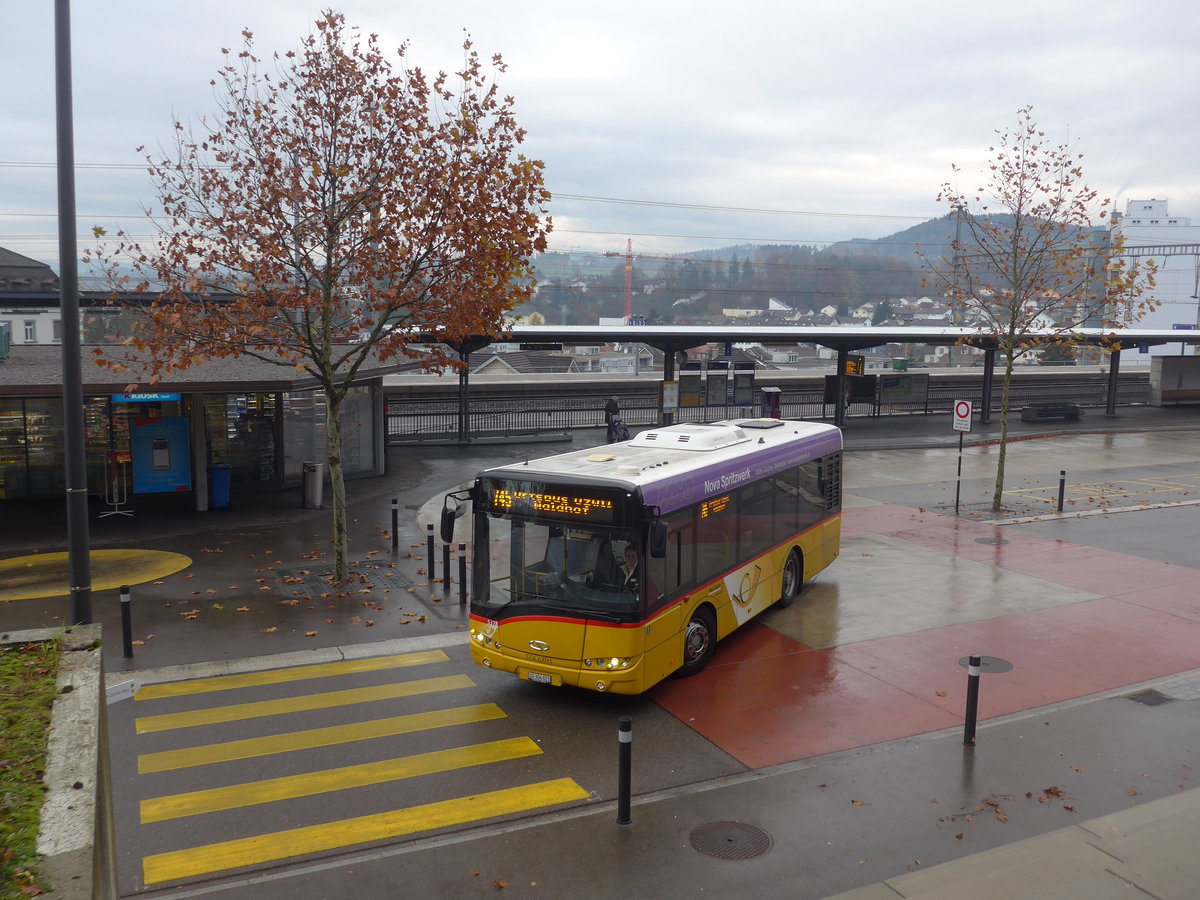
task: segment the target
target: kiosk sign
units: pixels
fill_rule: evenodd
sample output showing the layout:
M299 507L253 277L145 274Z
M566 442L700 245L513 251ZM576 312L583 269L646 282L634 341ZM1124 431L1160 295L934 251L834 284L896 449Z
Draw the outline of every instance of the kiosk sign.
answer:
M960 432L970 432L972 425L972 405L970 401L960 400L956 400L953 405L953 430Z

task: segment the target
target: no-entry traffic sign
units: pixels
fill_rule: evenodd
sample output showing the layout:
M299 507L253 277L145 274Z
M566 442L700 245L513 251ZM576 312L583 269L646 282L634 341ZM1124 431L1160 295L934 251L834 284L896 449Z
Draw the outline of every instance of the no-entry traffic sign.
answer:
M972 405L970 401L962 400L956 400L953 405L953 430L963 432L967 432L971 431L972 423Z

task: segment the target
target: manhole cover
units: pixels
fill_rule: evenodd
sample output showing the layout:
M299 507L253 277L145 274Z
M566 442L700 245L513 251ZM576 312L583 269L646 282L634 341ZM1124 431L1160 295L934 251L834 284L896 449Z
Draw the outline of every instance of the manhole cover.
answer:
M991 538L979 538L975 539L975 542L983 545L1006 545L1009 543L1006 539L993 537Z
M704 824L695 828L690 835L690 842L694 849L714 858L734 860L754 858L767 852L772 846L771 838L765 831L749 824L735 821L724 821Z
M1137 702L1150 706L1156 706L1170 702L1176 698L1168 696L1157 690L1150 689L1127 696L1128 698Z

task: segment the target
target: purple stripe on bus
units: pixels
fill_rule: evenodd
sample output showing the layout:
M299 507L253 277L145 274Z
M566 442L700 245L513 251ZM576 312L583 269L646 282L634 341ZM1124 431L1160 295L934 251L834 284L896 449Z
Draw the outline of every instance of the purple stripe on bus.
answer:
M752 456L723 462L643 486L642 494L646 506L657 506L663 514L749 483L777 472L841 450L842 445L840 432L834 429L769 449L765 448Z

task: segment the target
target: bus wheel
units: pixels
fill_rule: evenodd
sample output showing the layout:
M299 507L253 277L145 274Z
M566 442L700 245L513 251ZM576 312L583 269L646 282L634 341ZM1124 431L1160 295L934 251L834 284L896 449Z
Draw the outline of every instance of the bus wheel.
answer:
M783 574L781 595L776 605L780 608L785 608L791 605L800 593L803 580L803 563L802 558L797 550L793 549L789 554L785 563Z
M715 618L710 607L701 605L693 613L686 629L683 657L684 661L678 672L679 677L686 677L696 674L704 668L713 654L716 640L716 627Z

